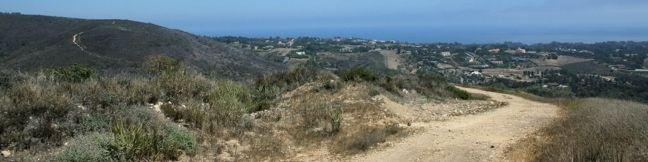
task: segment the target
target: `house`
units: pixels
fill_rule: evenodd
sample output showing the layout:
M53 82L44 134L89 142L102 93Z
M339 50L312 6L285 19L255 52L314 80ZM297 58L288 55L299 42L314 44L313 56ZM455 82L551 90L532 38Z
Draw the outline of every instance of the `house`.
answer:
M648 69L635 69L635 72L648 72Z
M466 60L470 63L472 63L476 61L475 57L471 56L467 57Z
M498 65L502 65L505 63L503 61L499 60L495 60L493 61L489 61L493 64Z
M527 52L525 49L519 48L515 50L515 53L518 54L526 54Z
M471 75L483 75L478 71L474 71L469 74Z
M262 48L265 50L269 50L274 49L274 46L266 46Z
M509 50L505 50L504 52L510 54L516 54L517 51L516 50L508 49Z
M523 61L528 61L529 59L530 58L522 57L512 57L512 60L516 61L525 62Z
M307 53L303 51L300 51L295 53L298 55L304 55Z
M621 64L617 64L619 65L609 65L609 67L613 70L625 70L626 68L626 66Z
M441 52L441 56L446 57L451 56L451 53L446 51L445 52Z
M486 64L482 64L484 65L471 65L468 67L479 69L483 69L491 67L490 66Z
M339 51L343 53L349 53L353 52L353 48L348 46L344 46L346 47L341 48Z
M500 53L501 51L501 49L497 48L493 49L488 50L488 52L492 54Z

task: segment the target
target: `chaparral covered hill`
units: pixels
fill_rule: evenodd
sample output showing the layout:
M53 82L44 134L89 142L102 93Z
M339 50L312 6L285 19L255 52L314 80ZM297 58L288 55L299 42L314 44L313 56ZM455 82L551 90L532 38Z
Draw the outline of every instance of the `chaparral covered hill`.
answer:
M178 30L170 29L152 24L125 20L93 20L33 15L7 14L0 14L0 64L2 68L26 71L76 64L83 64L108 71L131 71L138 68L146 57L153 55L167 55L180 60L199 71L204 72L213 72L220 76L231 78L249 78L265 72L271 72L281 69L281 65L261 59L251 52L200 36Z

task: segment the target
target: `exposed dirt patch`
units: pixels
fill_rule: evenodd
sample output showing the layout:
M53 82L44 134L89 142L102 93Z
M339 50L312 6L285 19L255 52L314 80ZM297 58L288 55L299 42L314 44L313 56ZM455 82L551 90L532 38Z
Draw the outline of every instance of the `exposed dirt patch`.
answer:
M380 50L382 51L378 51L384 56L385 60L385 63L386 67L393 70L397 70L401 63L401 59L400 57L395 50Z
M520 97L510 95L467 88L460 88L471 93L478 93L488 95L494 100L500 102L507 102L507 105L498 109L478 114L450 118L446 121L439 121L419 124L423 129L421 133L412 136L394 144L393 146L382 150L373 151L366 154L355 157L349 160L356 161L504 161L503 152L512 144L549 123L552 120L558 117L558 108L553 105L527 100Z

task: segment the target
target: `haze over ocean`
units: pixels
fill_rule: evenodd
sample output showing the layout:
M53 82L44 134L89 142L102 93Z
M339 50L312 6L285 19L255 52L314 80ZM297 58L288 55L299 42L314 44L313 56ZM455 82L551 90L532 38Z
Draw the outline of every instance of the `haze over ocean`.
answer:
M256 37L283 36L359 37L388 40L398 40L421 43L428 42L445 42L484 43L510 41L529 43L556 41L579 42L590 42L620 40L648 41L648 1L642 0L510 0L485 1L481 0L411 0L405 1L349 0L311 0L307 1L287 0L274 0L212 1L202 0L186 1L178 6L177 1L165 0L148 0L130 1L126 0L106 1L66 0L29 0L27 1L0 1L0 11L6 12L100 19L127 19L153 23L202 35L222 36L226 35Z

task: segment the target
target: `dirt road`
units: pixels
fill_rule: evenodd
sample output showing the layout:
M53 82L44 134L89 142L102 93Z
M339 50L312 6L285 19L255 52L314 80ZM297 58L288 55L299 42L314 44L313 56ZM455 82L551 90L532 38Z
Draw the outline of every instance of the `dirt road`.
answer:
M507 147L518 140L535 131L547 124L553 119L558 117L558 108L554 105L536 102L511 95L459 87L462 89L474 93L478 93L485 94L498 101L507 102L507 105L498 109L478 114L458 117L447 121L424 123L425 131L402 140L385 149L373 151L353 158L352 161L391 161L395 162L408 161L430 161L453 162L476 161L504 161L503 154Z

